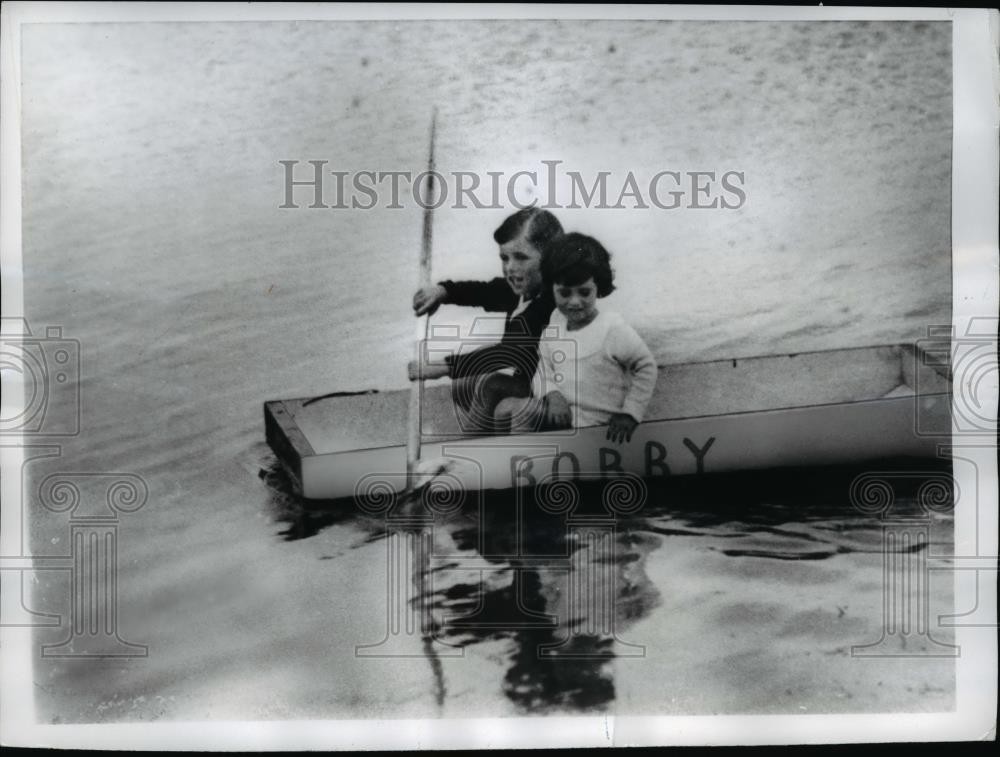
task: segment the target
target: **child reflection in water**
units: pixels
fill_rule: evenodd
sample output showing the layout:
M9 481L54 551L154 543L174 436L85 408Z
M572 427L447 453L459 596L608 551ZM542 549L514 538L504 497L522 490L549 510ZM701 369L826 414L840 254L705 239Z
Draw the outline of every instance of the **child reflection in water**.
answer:
M505 696L527 712L603 710L616 696L610 661L616 656L640 656L641 648L629 643L627 628L657 603L658 593L643 570L645 555L659 544L655 537L617 533L610 527L580 529L568 524L564 515L547 515L531 501L524 504L531 514L523 521L512 516L509 508L487 500L481 511L486 519L475 527L464 527L450 533L457 548L481 550L484 558L498 567L501 586L478 575L438 590L435 603L449 618L437 631L442 642L462 646L506 638L512 642L502 685ZM440 587L447 582L449 570L434 578Z

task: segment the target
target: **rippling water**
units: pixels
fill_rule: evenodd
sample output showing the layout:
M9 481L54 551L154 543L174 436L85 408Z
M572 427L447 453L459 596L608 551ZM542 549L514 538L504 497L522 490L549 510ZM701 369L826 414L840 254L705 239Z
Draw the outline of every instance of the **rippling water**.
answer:
M267 474L277 518L288 524L284 538L325 541L327 529L350 527L357 534L354 548L410 560L400 536L425 533L427 553L413 554L415 576L398 597L400 612L428 613L428 683L442 715L490 714L471 705L468 696L505 697L507 714L613 712L636 714L834 712L935 710L952 706L952 661L925 659L906 664L856 656L850 649L881 641L885 550L901 561L920 554L948 565L953 542L950 507L930 514L918 504L916 471L896 502L893 518L915 518L929 527L929 542L886 546L882 521L848 506L845 495L858 469L833 468L826 470L716 476L708 480L646 481L647 503L636 513L609 518L607 505L617 499L600 484L577 485L568 493L492 493L451 502L446 510L399 507L383 518L360 518L342 508L311 509L284 493L281 472ZM916 657L946 650L952 635L935 631L933 641L914 635L908 640ZM950 610L951 592L947 580L934 581L931 617ZM882 652L898 653L908 641L893 637ZM420 524L411 520L416 513L429 518Z
M619 289L606 303L634 323L663 362L912 340L950 317L950 29L946 24L585 22L72 24L25 27L23 56L24 276L26 314L36 331L52 324L80 343L81 435L63 440L61 456L28 464L29 486L58 471L131 471L147 482L149 502L120 523L120 624L123 637L150 646L148 659L101 663L44 660L36 668L42 718L66 721L507 714L571 710L667 713L928 710L951 706L953 679L947 661L857 661L846 650L879 635L881 584L880 528L847 508L844 481L823 492L800 481L771 495L732 490L720 500L662 494L641 515L618 522L611 562L558 523L532 520L529 546L566 556L561 569L512 563L505 548L518 532L504 498L466 509L434 533L440 549L462 559L427 565L426 598L444 643L465 652L462 658L427 656L419 639L406 661L356 658L353 650L385 627L386 525L348 508L314 511L286 495L262 440L261 401L344 389L402 387L413 326L407 303L414 283L421 220L419 210L283 210L282 159L326 159L345 170L421 170L432 102L440 108L438 169L512 172L554 158L583 173L669 170L745 170L749 203L740 211L560 210L565 225L599 237L614 254ZM509 210L442 210L435 214L435 276L484 277L496 274L491 232ZM616 639L590 631L566 598L568 577L596 563L615 587L614 626L623 643L645 646L646 657L632 658ZM31 499L30 537L35 554L63 554L69 538L65 516L42 512ZM65 611L65 577L39 575L36 600L48 612ZM523 630L453 620L478 612L499 622L519 613L548 620ZM950 543L950 518L939 517L934 548ZM536 646L569 638L551 659L535 657ZM617 655L567 661L566 651Z

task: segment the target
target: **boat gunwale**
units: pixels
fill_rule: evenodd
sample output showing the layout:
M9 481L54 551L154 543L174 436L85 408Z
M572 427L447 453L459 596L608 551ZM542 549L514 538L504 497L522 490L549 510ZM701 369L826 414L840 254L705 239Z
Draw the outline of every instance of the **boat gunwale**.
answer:
M805 411L825 408L846 407L890 400L916 402L922 399L948 398L950 414L953 391L949 365L934 365L918 359L927 353L919 344L911 342L897 342L742 357L658 364L658 369L728 364L735 368L739 362L766 360L794 359L801 356L881 350L890 350L899 361L909 361L913 355L919 364L935 371L948 385L948 390L923 393L903 379L904 372L901 365L900 386L908 386L913 394L891 397L886 395L845 401L823 402L800 405L783 405L767 408L646 419L643 424L679 423L710 419L722 419L798 410ZM267 440L279 460L291 466L300 478L304 476L307 460L389 450L402 448L406 444L387 444L329 451L317 451L296 422L295 416L286 403L298 403L301 407L316 397L265 401L265 424L272 422L284 437L281 447L288 447L288 453L282 454ZM536 439L559 439L574 435L579 431L604 427L604 423L556 432L526 432L502 435L490 434L461 435L428 433L421 435L421 444L470 443L525 437ZM950 429L940 434L924 433L918 435L950 440ZM384 394L406 391L405 389L389 389ZM360 393L384 393L377 390L368 390ZM271 408L278 408L282 412L278 413ZM443 382L437 386L447 386Z
M854 347L838 347L827 349L802 350L794 352L774 353L678 362L656 363L658 370L688 366L708 365L715 363L720 364L754 360L787 358L791 359L806 355L881 349L903 350L912 349L916 355L925 355L927 351L914 342L891 342L862 345ZM408 387L398 387L379 389L370 387L362 390L337 390L326 395L295 398L284 400L266 400L265 405L269 402L306 402L329 398L340 399L346 396L374 394L384 394L407 391ZM926 363L926 367L936 371L939 367L947 369L947 373L942 375L950 384L951 380L951 366ZM435 380L430 386L446 386L445 378Z
M648 419L639 425L654 423L669 423L717 418L721 419L729 417L845 406L877 402L888 402L913 401L923 398L951 398L951 391L934 393L889 397L881 397L841 402L821 403L722 413L668 418ZM520 436L529 436L533 438L551 438L556 439L572 437L578 431L605 427L606 423L570 429L561 434L557 432L524 432L505 435L472 435L468 436L426 435L421 436L421 443L435 444L452 442L459 443L466 440L508 439ZM360 447L341 451L319 452L314 451L307 457L314 458L405 448L405 444L388 445L369 447ZM945 434L921 434L928 437L951 437L951 429Z

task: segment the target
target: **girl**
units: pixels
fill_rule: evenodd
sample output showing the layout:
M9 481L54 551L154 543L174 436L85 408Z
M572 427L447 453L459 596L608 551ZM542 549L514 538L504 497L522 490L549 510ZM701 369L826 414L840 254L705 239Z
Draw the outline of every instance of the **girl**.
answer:
M539 366L535 400L504 400L497 408L498 422L507 422L515 431L608 425L607 438L616 442L629 441L651 398L657 380L657 367L651 352L635 331L616 313L598 310L596 300L614 291L610 255L596 239L572 232L553 242L542 270L552 285L555 308L549 326L555 330L554 336L542 338L539 344Z
M511 215L495 230L494 239L498 246L503 275L490 281L443 281L436 285L418 290L413 297L413 307L417 316L433 312L442 304L482 307L486 311L507 313L504 332L500 343L472 351L450 355L444 363L411 362L409 368L410 380L448 376L454 380L453 395L457 404L467 413L463 425L464 430L493 431L494 410L504 397L529 397L532 377L538 362L538 340L555 306L551 291L543 287L541 267L550 243L564 232L553 213L531 206Z

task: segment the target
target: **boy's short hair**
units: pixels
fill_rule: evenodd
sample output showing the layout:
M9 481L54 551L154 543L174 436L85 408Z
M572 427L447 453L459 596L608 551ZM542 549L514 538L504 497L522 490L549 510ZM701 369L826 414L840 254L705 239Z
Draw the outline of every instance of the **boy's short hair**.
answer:
M610 254L595 238L574 232L562 236L553 242L542 266L543 275L549 284L560 284L576 286L593 277L597 290L597 297L604 297L615 290L613 282L614 275L610 263Z
M563 234L563 227L555 216L549 211L534 206L519 210L506 218L493 234L496 244L502 245L517 238L524 232L528 241L539 250L544 259L553 240L557 238Z

